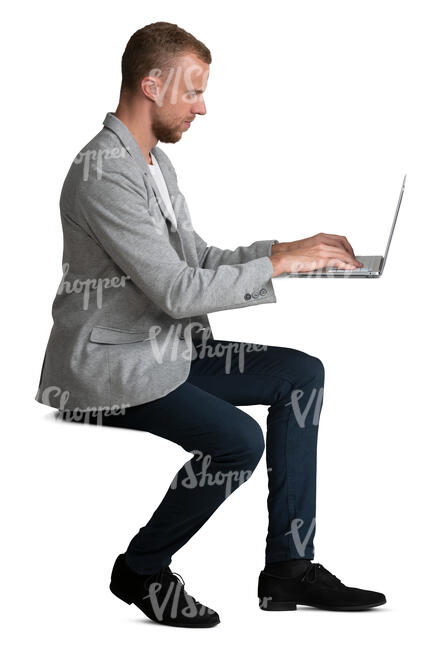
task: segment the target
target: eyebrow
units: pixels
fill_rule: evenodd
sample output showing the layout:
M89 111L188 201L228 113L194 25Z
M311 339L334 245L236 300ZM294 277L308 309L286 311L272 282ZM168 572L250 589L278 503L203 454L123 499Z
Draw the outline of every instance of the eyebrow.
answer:
M199 94L203 93L204 91L201 89L192 89L187 92L195 92Z

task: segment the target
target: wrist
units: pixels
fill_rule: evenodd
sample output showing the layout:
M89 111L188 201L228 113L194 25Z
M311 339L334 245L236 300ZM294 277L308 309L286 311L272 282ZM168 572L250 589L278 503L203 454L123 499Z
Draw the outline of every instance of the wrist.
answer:
M287 243L283 242L282 243L278 242L278 243L273 244L271 248L271 255L282 253L287 251Z
M272 277L275 277L286 271L285 270L285 255L282 253L273 253L269 258L273 266L274 271Z

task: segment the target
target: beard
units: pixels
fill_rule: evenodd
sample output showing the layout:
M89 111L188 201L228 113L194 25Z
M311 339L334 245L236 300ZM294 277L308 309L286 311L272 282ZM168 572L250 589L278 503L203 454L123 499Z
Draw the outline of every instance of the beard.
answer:
M181 138L182 132L177 125L172 125L166 122L157 116L153 116L151 128L154 135L160 142L167 143L174 143L178 142Z

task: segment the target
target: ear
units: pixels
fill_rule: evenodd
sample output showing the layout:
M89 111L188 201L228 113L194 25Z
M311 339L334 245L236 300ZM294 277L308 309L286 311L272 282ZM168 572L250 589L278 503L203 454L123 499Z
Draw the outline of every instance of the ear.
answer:
M144 93L148 98L154 101L158 98L159 90L156 79L152 77L147 77L142 80L141 86Z

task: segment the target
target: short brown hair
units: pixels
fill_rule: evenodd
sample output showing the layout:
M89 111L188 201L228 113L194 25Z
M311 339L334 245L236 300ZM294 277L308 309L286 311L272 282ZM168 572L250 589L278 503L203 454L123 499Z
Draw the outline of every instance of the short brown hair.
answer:
M161 76L168 73L180 56L190 53L197 55L201 60L208 64L212 62L210 50L200 41L191 34L174 24L166 22L156 22L139 29L130 37L123 54L121 63L122 75L121 89L133 93L137 91L141 80L155 69L161 69Z

